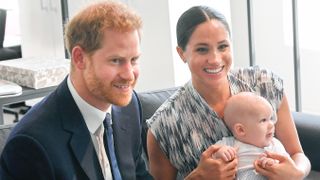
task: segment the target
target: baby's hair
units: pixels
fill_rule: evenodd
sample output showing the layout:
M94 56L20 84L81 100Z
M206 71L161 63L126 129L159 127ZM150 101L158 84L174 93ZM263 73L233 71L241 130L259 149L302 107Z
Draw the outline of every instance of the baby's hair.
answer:
M263 97L258 95L251 92L241 92L237 94L230 97L227 102L225 106L224 113L224 120L229 129L233 132L233 128L234 124L241 122L241 123L246 120L248 116L253 116L260 112L258 110L259 104L261 104L262 103L270 107L272 112L272 107L270 103Z

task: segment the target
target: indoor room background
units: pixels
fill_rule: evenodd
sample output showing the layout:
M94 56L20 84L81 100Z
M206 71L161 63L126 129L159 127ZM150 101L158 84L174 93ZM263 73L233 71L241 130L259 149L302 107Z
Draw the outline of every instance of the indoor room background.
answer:
M269 68L283 78L285 83L285 88L292 110L320 114L320 104L319 97L320 85L317 80L320 63L320 47L318 43L320 39L320 24L316 23L319 16L320 3L316 0L271 0L267 1L261 0L165 0L152 1L147 0L122 0L141 14L144 24L142 42L142 55L140 60L141 74L136 89L138 91L144 91L183 85L190 77L187 67L180 59L176 53L175 26L177 19L183 11L192 6L204 4L214 7L226 15L231 27L234 56L234 67L257 65ZM7 10L6 32L4 46L21 44L23 58L33 57L56 58L66 58L66 54L63 39L63 26L70 17L86 4L94 0L34 0L30 1L20 0L0 0L0 8Z

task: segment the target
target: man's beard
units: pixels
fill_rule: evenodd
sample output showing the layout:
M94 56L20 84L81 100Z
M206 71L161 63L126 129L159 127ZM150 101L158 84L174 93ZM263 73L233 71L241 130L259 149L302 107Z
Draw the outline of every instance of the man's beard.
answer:
M134 81L119 80L111 82L106 82L98 78L97 77L94 72L87 72L91 74L85 78L86 83L89 90L95 97L104 101L107 103L119 106L125 106L129 104L131 100L132 96L132 89L136 83L135 79ZM123 93L121 90L117 90L117 87L113 86L116 84L117 85L125 85L130 86L131 90L127 92Z

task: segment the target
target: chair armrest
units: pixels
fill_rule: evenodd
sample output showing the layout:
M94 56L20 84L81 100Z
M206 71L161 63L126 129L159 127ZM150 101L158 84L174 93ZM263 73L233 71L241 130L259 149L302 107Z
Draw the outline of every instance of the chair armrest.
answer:
M141 92L138 93L138 98L140 102L141 106L142 116L142 136L143 146L146 153L147 151L146 141L148 126L147 128L146 120L150 118L155 112L164 102L166 100L179 88L177 87L173 87L175 88L171 88L158 90L151 91ZM146 154L147 158L148 158L147 152Z
M14 124L10 124L0 125L0 156L1 154L3 149L5 145L7 139L12 129L16 124L17 123L12 123Z
M312 170L320 171L320 139L319 141L320 135L320 115L316 115L307 113L296 112L292 112L293 117L295 122L298 133L302 147L306 156L310 159L312 167Z

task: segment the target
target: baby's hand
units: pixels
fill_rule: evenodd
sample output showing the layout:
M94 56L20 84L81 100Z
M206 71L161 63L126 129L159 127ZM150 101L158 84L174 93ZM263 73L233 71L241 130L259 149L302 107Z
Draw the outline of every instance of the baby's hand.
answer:
M266 154L263 153L260 157L259 160L259 164L262 166L260 167L266 168L264 167L275 165L273 164L278 164L279 162L278 160L270 158L267 157Z
M233 160L236 156L236 149L230 146L222 146L217 152L212 155L214 159L215 158L219 158L222 159L226 162Z

